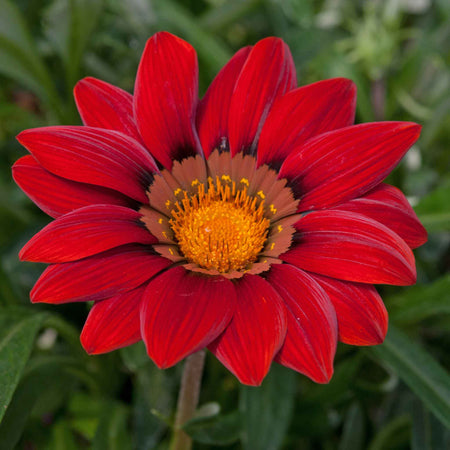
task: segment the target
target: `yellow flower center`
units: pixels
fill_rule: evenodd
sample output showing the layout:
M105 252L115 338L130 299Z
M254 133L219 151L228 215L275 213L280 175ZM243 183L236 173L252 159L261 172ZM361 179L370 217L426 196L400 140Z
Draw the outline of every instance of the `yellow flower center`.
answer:
M247 194L247 188L237 190L235 182L224 184L217 177L215 182L209 177L207 191L203 183L198 183L198 193L191 195L184 191L184 197L181 202L177 202L171 213L172 217L169 222L174 234L180 250L189 261L205 269L213 269L223 273L235 270L244 270L256 261L258 255L262 249L267 238L270 221L264 217L264 201Z

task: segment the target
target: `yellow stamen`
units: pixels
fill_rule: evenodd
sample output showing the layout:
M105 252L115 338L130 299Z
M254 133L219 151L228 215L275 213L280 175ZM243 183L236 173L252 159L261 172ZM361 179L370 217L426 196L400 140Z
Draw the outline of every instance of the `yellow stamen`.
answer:
M177 202L171 213L172 217L169 221L179 248L188 261L192 262L203 268L216 270L223 273L235 270L244 271L256 260L266 241L270 222L264 215L264 201L248 195L246 189L236 189L236 183L230 179L231 184L223 184L218 176L215 181L210 177L207 188L203 182L198 185L198 192L190 196L184 191L184 198Z

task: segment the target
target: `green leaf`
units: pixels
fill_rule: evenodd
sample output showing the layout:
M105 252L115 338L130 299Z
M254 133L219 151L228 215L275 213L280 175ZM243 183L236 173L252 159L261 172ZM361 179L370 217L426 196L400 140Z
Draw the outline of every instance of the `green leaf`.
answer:
M393 370L409 387L436 416L444 425L450 427L450 376L424 349L395 327L391 325L385 341L382 345L372 347L368 350L373 354L384 364Z
M450 203L448 200L450 197L450 179L442 181L438 188L433 191L421 200L418 205L414 208L420 220L424 226L429 232L450 231Z
M211 73L216 73L230 58L232 54L230 50L211 33L206 32L203 28L199 27L197 19L189 11L178 4L170 0L166 0L154 4L160 23L167 24L168 27L173 28L192 44L197 51L200 57L208 66Z
M368 450L383 450L390 449L405 448L404 444L410 432L410 418L406 415L401 415L386 424L376 435L368 447Z
M26 373L18 385L11 402L0 425L0 450L9 450L14 449L21 436L31 414L37 414L41 416L45 414L53 414L55 409L61 406L61 403L65 403L66 397L74 385L74 380L67 368L66 362L73 364L73 358L42 358L38 357L32 359L27 367Z
M354 384L357 373L361 365L362 359L362 353L357 353L342 360L336 364L333 376L328 384L323 385L312 383L302 396L302 401L312 404L317 403L331 405L337 404L346 396Z
M450 448L450 430L445 428L420 402L416 401L413 407L413 425L411 443L411 450L430 450Z
M216 32L221 29L234 24L238 20L247 15L257 8L260 3L262 3L262 0L227 0L219 6L215 8L209 8L209 10L200 17L200 24L205 28L212 32Z
M149 364L149 357L146 351L145 345L143 341L137 343L119 350L122 360L125 365L130 372L135 372L139 369Z
M17 313L7 310L3 310L0 314L0 418L0 422L3 417L12 397L33 347L35 337L41 326L46 316L42 313L36 314L31 316L27 314Z
M274 450L280 448L291 420L294 403L296 373L279 365L274 364L266 378L260 387L242 386L240 394L240 409L243 428L241 437L243 448L247 450Z
M93 440L98 429L99 419L102 409L101 397L89 395L79 392L75 392L71 397L67 407L72 429L78 434L89 440Z
M195 418L187 422L183 427L183 428L195 441L211 445L229 445L235 442L239 439L241 431L241 414L237 411L226 415L217 415L213 417L201 417Z
M387 304L389 305L390 317L394 322L412 324L433 316L450 313L450 274L449 274L428 285L417 285L404 290L402 293L389 298Z
M127 431L127 421L129 414L128 410L123 404L112 402L107 402L104 406L101 414L99 423L93 442L92 450L126 450L131 449L131 438Z
M51 430L51 438L48 450L76 450L79 448L76 442L75 437L71 429L70 424L66 421L61 420L52 425Z
M135 441L137 450L147 450L158 448L162 437L167 428L167 426L162 417L169 417L172 412L175 395L176 377L176 369L171 369L163 371L158 369L153 363L147 362L146 366L139 369L134 380L133 387L133 420Z
M39 55L38 50L30 34L26 24L19 9L8 0L0 0L0 72L13 79L21 83L30 89L44 101L49 104L58 112L59 104L59 99L48 71Z
M95 29L101 14L103 4L103 0L55 0L48 9L44 17L45 28L44 28L47 38L53 45L59 54L63 62L66 73L66 81L68 92L71 94L73 87L80 77L81 73L81 66L85 50Z
M364 448L364 440L365 428L363 411L360 405L355 402L350 407L346 415L342 436L338 449L341 450L359 450Z

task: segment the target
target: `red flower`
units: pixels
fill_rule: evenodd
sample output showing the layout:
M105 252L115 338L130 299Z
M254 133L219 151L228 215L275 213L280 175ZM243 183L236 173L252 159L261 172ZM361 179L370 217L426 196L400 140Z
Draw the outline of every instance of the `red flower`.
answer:
M219 73L201 101L197 99L197 60L195 50L183 40L162 31L149 39L138 70L134 96L97 79L85 78L76 85L75 98L85 126L60 126L23 131L17 139L32 153L20 159L13 167L14 179L40 208L56 219L26 243L19 256L24 260L50 263L31 292L32 302L61 303L79 301L94 301L80 339L88 353L104 353L144 339L149 356L159 367L166 368L205 346L244 384L259 385L274 359L322 384L331 378L337 340L358 346L382 343L387 329L387 312L373 284L410 285L416 281L415 264L411 249L424 243L427 235L401 191L382 182L419 136L420 127L414 123L390 122L353 125L356 93L354 83L342 78L326 80L296 89L296 71L288 47L278 38L268 38L239 51Z

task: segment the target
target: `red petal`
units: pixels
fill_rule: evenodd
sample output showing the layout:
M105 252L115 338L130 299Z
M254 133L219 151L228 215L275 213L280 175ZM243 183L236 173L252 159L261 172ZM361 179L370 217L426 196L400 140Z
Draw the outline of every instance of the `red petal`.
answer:
M209 348L215 355L243 384L252 385L260 385L263 379L268 372L273 359L283 342L286 334L286 313L284 305L280 297L268 282L259 276L251 275L246 275L235 285L238 301L236 311L231 322L224 332Z
M288 178L296 194L301 197L299 211L331 207L362 195L380 183L393 169L419 136L421 126L406 122L382 122L364 124L343 128L323 134L306 142L290 154L283 164L280 171L279 178Z
M80 337L81 343L88 354L99 354L109 352L135 343L141 340L140 325L140 316L139 312L140 304L146 285L144 285L129 292L101 301L95 303L90 311Z
M344 78L336 78L321 81L293 90L277 100L269 114L262 130L258 146L258 165L265 164L270 164L274 167L279 168L286 157L295 149L312 137L332 130L352 125L354 121L356 102L356 87L352 81Z
M353 211L367 216L385 225L399 235L411 248L415 248L424 244L427 240L427 232L420 222L411 206L406 198L400 190L392 186L384 184L381 184L361 197L351 200L336 207L334 209L346 211Z
M183 40L166 32L159 32L149 39L145 48L138 70L135 87L134 100L135 119L139 130L146 145L154 157L167 168L171 169L174 158L179 160L185 157L201 153L195 129L195 113L197 105L198 87L198 73L197 56L193 47Z
M106 205L94 205L82 208L59 218L48 225L38 233L24 246L19 255L22 260L49 263L58 263L78 260L124 244L132 243L153 244L157 242L156 238L148 231L140 220L141 214L131 209L118 206Z
M388 326L388 314L381 298L376 290L373 286L358 283L344 282L314 274L313 277L315 281L319 283L328 295L332 302L335 309L338 322L339 340L347 344L356 345L373 345L382 343L386 335Z
M14 180L39 208L48 214L53 217L58 217L81 207L93 204L107 204L134 207L135 202L116 191L101 187L72 181L64 179L52 174L46 170L30 155L26 155L18 160L12 168L12 172Z
M160 271L169 266L171 262L159 256L152 254L148 249L133 245L128 245L105 252L79 261L52 265L47 268L36 283L30 294L32 302L54 303L55 304L71 302L100 300L129 291L139 286L151 278Z
M308 274L292 266L284 264L282 265L273 265L269 273L268 280L274 287L283 299L286 305L288 319L286 339L277 356L276 361L309 377L317 383L326 383L330 380L333 373L333 361L336 350L338 330L335 311L329 297L316 281Z
M197 125L201 144L206 158L208 158L212 150L220 147L223 142L227 145L228 137L228 124L230 104L236 81L247 58L251 50L250 46L243 48L236 53L217 75L208 89L204 97L199 103L197 113Z
M152 174L158 171L152 158L141 144L122 133L98 128L71 126L55 126L26 130L18 135L18 141L28 149L43 167L54 174L70 180L98 185L117 190L130 197L143 203L149 203L145 192L152 180Z
M190 354L205 347L223 331L232 318L236 303L236 295L232 282L222 277L210 277L193 274L180 267L176 267L160 275L150 282L144 296L141 306L141 332L150 358L161 368L166 368L175 364Z
M254 152L264 122L275 99L296 86L296 77L295 68L289 48L281 39L270 37L258 42L251 51L239 75L230 104L229 119L229 137L232 156L241 151Z
M119 131L130 136L139 142L141 139L134 120L133 109L133 97L125 91L117 87L103 81L90 77L86 77L78 82L74 89L75 100L83 122L86 126L95 127Z
M409 285L415 283L416 279L415 263L413 254L405 242L395 233L383 225L371 219L356 213L337 211L311 212L294 224L299 233L296 244L291 250L279 257L283 260L290 263L302 269L339 279L364 283L377 284Z

